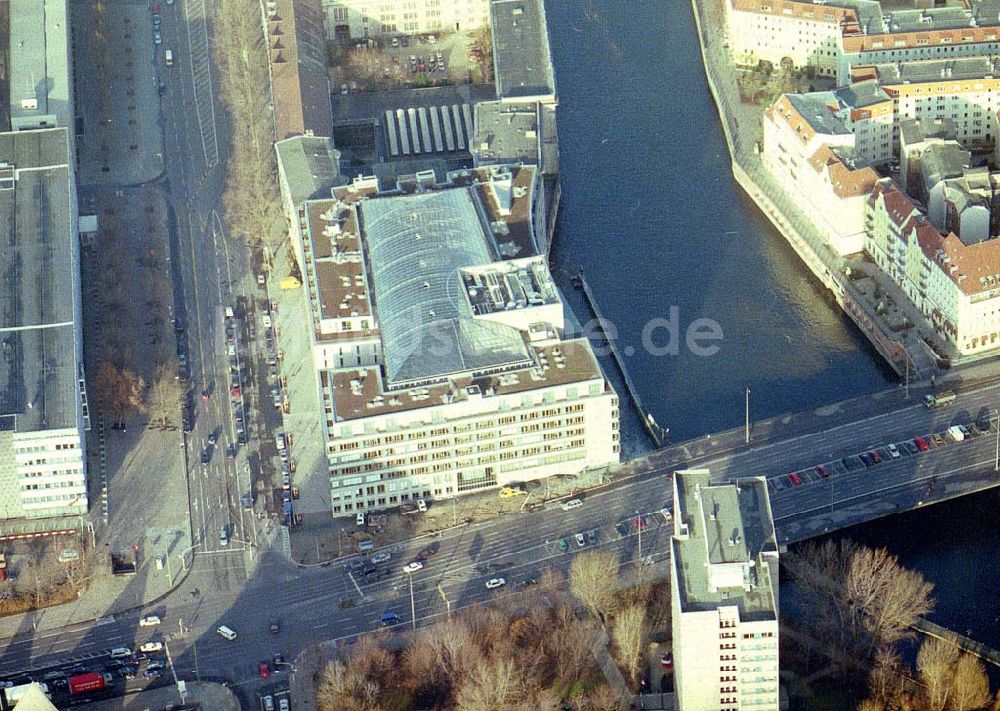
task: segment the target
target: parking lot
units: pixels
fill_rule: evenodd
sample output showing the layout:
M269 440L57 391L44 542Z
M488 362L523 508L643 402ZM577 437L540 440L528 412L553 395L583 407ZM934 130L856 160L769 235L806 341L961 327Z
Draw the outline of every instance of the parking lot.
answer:
M488 71L489 59L483 57L482 44L476 42L476 31L435 35L403 36L344 45L335 56L335 62L330 71L331 83L337 93L346 94L369 91L383 91L404 88L490 82L493 76L483 76Z

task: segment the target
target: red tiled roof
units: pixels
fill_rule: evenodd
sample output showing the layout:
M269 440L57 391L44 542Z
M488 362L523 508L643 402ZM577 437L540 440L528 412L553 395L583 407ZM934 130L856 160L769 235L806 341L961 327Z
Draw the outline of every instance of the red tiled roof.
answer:
M859 169L851 169L838 158L828 146L822 145L808 161L817 172L826 170L835 194L840 198L854 197L871 192L880 178L874 169L867 167Z

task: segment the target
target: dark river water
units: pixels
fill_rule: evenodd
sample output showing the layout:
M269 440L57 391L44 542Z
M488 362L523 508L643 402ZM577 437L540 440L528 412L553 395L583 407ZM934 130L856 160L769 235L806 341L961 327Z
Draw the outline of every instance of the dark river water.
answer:
M751 387L751 417L760 418L813 407L895 385L888 370L856 329L815 282L806 267L733 182L722 130L704 76L691 9L687 0L548 0L546 5L558 91L563 197L552 260L564 277L582 267L605 317L614 323L632 377L645 404L676 441L743 424L743 387ZM985 494L853 529L842 534L889 548L935 583L938 604L933 620L1000 648L1000 600L996 559L1000 537L996 494ZM653 354L643 347L643 327L655 319L668 319L675 307L681 342L676 354ZM716 355L695 355L684 342L685 331L696 319L712 319L723 333ZM649 446L635 433L622 447L627 457ZM565 290L582 321L590 317L570 288ZM666 346L668 330L658 327L654 341ZM628 408L622 392L623 418Z

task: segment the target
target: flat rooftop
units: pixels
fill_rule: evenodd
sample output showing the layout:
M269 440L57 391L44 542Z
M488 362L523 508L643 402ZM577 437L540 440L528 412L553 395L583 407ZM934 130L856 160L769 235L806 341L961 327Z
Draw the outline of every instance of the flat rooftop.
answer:
M77 359L78 336L76 318L79 301L76 259L77 246L73 222L75 211L71 203L68 130L62 128L0 134L0 177L0 255L0 347L4 356L0 372L0 416L14 416L14 428L21 432L77 427L79 403Z
M72 81L68 43L69 39L68 3L64 0L9 0L10 28L9 101L11 125L15 131L20 127L53 126L72 128Z
M741 479L739 488L732 484L711 484L709 470L688 470L674 473L675 534L672 540L673 559L680 587L681 607L684 612L713 610L723 606L738 606L741 620L767 620L776 618L775 590L778 583L760 554L776 554L777 547L766 484L763 478Z
M475 106L475 134L471 142L470 148L477 165L512 163L538 164L540 155L539 103L535 102L518 103L482 102Z
M339 163L340 153L334 148L332 140L326 137L296 136L275 143L276 154L283 173L286 185L292 205L297 207L307 200L325 197L329 197L331 188L346 181L339 172Z
M395 389L386 388L379 369L374 367L356 369L319 371L324 397L332 397L334 413L338 421L346 421L373 416L408 411L465 400L471 397L511 394L564 384L593 381L604 382L601 370L586 339L581 338L564 341L543 347L529 347L531 362L522 368L495 375L476 377L467 375L432 385Z
M502 99L541 97L555 97L555 85L544 8L541 0L491 0L491 26L493 33L494 63L498 96Z

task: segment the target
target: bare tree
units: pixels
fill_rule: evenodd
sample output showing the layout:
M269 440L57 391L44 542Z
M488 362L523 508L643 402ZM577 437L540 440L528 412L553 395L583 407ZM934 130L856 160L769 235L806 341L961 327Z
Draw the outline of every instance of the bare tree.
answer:
M367 86L382 80L385 57L381 52L370 48L364 47L351 51L348 56L347 65L350 75L359 82Z
M950 711L972 711L985 708L992 700L989 689L989 681L982 662L970 653L966 652L960 656L955 666L952 679L951 692L948 707Z
M880 701L873 699L866 699L859 704L856 711L886 711L885 705Z
M902 665L898 654L894 647L885 646L877 650L873 662L873 666L869 681L869 688L873 700L883 704L896 697L902 690L900 686L902 671Z
M458 688L455 697L455 707L460 711L489 711L514 708L525 700L525 693L529 687L528 676L523 669L518 669L510 659L501 658L490 660L483 658L471 669Z
M153 381L149 389L147 400L147 406L153 421L164 427L173 422L179 412L183 390L181 384L173 375L173 370L164 363L159 363L156 367Z
M639 605L632 605L619 611L615 616L611 631L618 653L621 665L626 674L633 682L637 681L640 675L646 637L645 608Z
M829 541L822 544L807 544L799 555L790 561L788 568L808 592L808 602L818 630L826 633L844 647L871 659L877 650L912 635L912 626L918 618L930 612L935 604L931 595L933 585L925 581L921 575L900 566L897 558L884 549L867 549L847 540Z
M576 556L571 565L569 577L571 593L589 610L603 622L613 609L615 602L615 588L618 566L617 555L612 551L590 551Z
M477 51L477 59L473 69L473 81L477 83L489 83L493 81L494 75L494 64L492 38L492 33L489 25L485 25L473 32L472 39L472 48Z
M100 364L98 372L94 380L94 387L100 396L102 406L112 413L118 426L124 427L125 418L130 410L142 412L144 407L141 395L144 387L144 382L142 378L126 368L118 369L111 362L105 361Z
M277 186L277 168L272 145L274 141L273 112L269 91L268 50L257 0L222 0L217 3L214 21L216 57L220 67L220 93L230 116L232 125L228 172L223 201L227 221L232 228L245 237L252 248L261 249L266 261L285 235L280 228L281 206Z
M917 670L921 681L924 686L925 701L929 711L940 711L946 707L951 689L951 678L960 652L955 645L940 639L931 637L926 639L922 644L917 654Z

